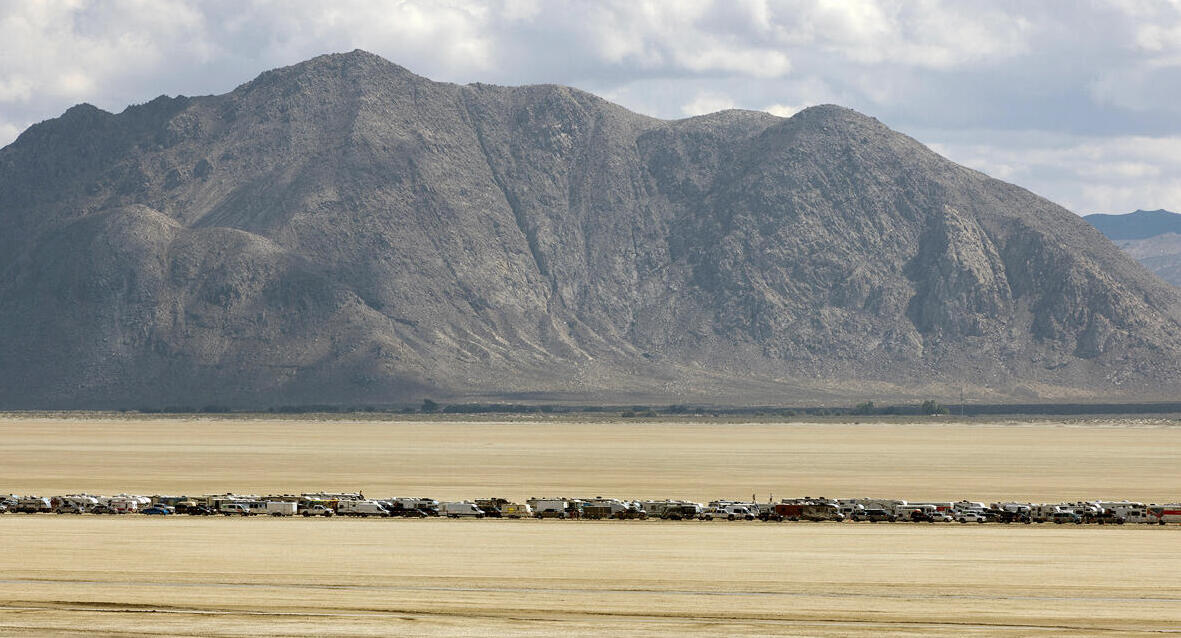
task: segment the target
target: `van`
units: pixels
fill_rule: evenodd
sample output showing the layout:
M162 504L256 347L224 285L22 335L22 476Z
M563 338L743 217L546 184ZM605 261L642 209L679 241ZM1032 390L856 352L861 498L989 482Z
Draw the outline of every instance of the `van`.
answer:
M463 502L444 502L440 503L440 514L449 518L471 517L478 518L485 518L485 513L481 510L472 502L465 501Z
M500 512L503 517L512 519L527 518L532 517L533 513L531 508L528 504L508 503L500 506Z

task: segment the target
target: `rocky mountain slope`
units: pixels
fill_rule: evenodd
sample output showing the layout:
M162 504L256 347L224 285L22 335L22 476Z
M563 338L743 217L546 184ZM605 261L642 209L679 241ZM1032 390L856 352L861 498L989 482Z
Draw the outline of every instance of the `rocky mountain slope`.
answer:
M1123 250L1157 276L1174 286L1181 287L1181 214L1163 210L1150 211L1138 210L1132 213L1123 215L1094 214L1083 217Z
M28 130L0 153L0 401L4 407L102 407L383 403L435 399L778 403L957 396L960 389L985 400L1173 397L1181 384L1181 299L1074 214L1026 191L954 164L873 119L836 106L814 107L787 119L738 110L671 122L641 116L579 90L556 86L507 87L435 83L358 50L271 71L223 96L158 98L115 115L84 104Z

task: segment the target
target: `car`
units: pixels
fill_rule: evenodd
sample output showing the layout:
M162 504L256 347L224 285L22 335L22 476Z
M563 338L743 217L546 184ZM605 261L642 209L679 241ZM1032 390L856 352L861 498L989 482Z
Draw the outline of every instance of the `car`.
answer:
M1082 524L1082 518L1075 513L1070 511L1057 511L1052 514L1050 518L1051 521L1056 524L1065 524L1067 523Z
M220 507L220 513L226 516L238 515L245 516L250 516L255 514L247 505L240 503L222 503Z
M90 513L95 514L117 514L122 513L109 505L104 504L100 504L90 509Z
M7 513L8 509L7 505L3 503L0 503L0 514Z
M54 510L59 514L82 514L89 510L83 505L72 502L64 502Z
M304 508L301 512L302 516L308 517L317 516L331 517L335 515L335 512L331 509L322 505L317 504Z
M160 505L154 505L139 511L143 514L148 515L170 515L174 513L171 507Z
M983 523L987 522L987 515L985 512L976 510L964 510L957 513L956 518L957 522L966 524L970 522Z
M851 517L853 521L867 521L872 523L881 522L895 522L898 518L883 509L871 508L854 511Z

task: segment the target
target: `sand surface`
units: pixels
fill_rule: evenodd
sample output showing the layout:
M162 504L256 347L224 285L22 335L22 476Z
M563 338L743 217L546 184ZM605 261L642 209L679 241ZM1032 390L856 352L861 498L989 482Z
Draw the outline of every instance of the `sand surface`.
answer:
M1181 499L1181 427L1108 424L753 424L344 422L217 420L7 420L0 421L0 492L59 494L66 492L172 494L362 491L372 497L427 495L445 499L503 496L515 499L545 495L710 499L817 495L897 497L913 500L1006 499L1053 501L1091 498L1143 500Z
M396 520L314 520L67 517L0 516L0 534L12 557L0 576L0 635L57 630L101 631L131 635L732 635L890 635L1120 633L1181 629L1181 527L957 526L818 524Z
M3 515L0 526L0 635L386 636L977 635L1153 635L1181 630L1181 526L1058 526L826 524L300 519ZM1117 497L1181 500L1181 428L1110 424L841 425L348 423L344 422L201 420L122 421L0 419L0 492L160 492L362 490L371 495L421 494L442 497L547 494L692 497L811 494L904 496L916 499Z

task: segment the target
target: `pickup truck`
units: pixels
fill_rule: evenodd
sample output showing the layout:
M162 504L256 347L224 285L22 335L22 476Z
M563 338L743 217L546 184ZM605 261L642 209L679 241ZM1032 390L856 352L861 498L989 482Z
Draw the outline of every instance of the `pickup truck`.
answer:
M851 516L851 520L856 521L867 521L872 523L881 522L895 522L898 518L883 509L870 508L868 509L854 510Z
M722 519L731 521L740 519L750 521L754 520L755 516L747 507L739 505L722 505L707 509L700 517L703 520L710 521L716 519Z
M988 520L988 516L984 511L978 510L961 510L956 515L957 522L965 524L971 522L984 523Z

